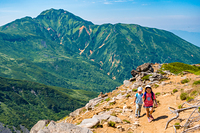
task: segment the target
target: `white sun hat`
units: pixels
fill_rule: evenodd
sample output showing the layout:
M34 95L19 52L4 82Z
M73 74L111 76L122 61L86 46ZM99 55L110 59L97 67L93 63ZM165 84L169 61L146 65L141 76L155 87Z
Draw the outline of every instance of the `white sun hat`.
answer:
M146 85L145 88L151 88L151 86L150 85Z
M142 87L138 87L137 90L139 91L143 91Z

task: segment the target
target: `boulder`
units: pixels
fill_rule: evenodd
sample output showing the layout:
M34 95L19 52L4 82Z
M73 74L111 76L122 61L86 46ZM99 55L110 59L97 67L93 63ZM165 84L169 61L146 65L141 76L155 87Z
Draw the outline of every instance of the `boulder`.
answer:
M112 121L116 123L121 123L123 121L121 119L115 116L110 116L110 119L109 117L108 122Z
M132 76L135 77L137 77L135 76L139 74L139 72L135 70L132 70L131 73Z
M77 109L69 114L71 117L75 117L79 115L82 109L83 108L78 108L80 109Z
M70 123L58 123L52 122L46 127L45 127L37 132L38 133L92 133L92 131L87 128L83 128L79 126L74 125Z
M154 72L154 70L150 63L146 63L144 64L139 66L135 69L139 72L146 72L150 73Z
M90 102L86 104L85 107L87 110L94 109L95 105L96 105L102 101L103 100L107 99L109 97L99 97L92 99L89 101Z
M38 131L44 128L45 126L46 128L46 125L51 121L47 120L41 120L39 121L31 128L30 133L38 133Z
M99 120L101 122L103 120L108 120L109 119L111 115L106 114L102 114L100 115L94 115L93 118L95 118Z
M128 80L124 80L123 83L125 87L129 87L133 84Z
M89 119L84 119L78 126L82 127L91 128L98 124L100 121L100 120L94 117Z

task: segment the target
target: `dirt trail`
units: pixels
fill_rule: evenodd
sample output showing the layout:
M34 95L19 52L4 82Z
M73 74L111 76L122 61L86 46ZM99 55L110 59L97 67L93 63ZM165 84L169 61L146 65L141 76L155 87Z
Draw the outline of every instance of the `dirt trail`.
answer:
M114 112L114 114L122 120L127 120L131 122L129 123L125 122L117 124L116 125L115 127L120 126L125 129L124 133L172 133L174 132L173 125L176 121L171 122L168 127L165 131L165 126L168 120L173 117L175 116L175 114L171 114L168 108L169 107L173 107L177 109L179 105L186 101L180 101L181 88L182 89L191 91L193 87L194 90L194 86L192 86L192 83L197 80L200 80L200 76L195 75L191 74L187 74L183 76L169 76L170 80L164 81L166 85L162 85L160 84L158 88L153 87L153 92L155 93L160 92L160 95L157 96L157 100L159 101L159 106L153 110L156 110L153 112L154 120L150 123L147 121L146 112L144 108L142 108L142 112L141 113L142 117L139 118L139 126L136 128L134 128L134 123L136 120L134 113L135 111L135 107L133 104L135 92L132 92L131 97L122 99L120 100L116 100L116 104L110 106L105 108L106 101L103 101L105 102L99 104L95 109L85 113L80 114L79 116L73 119L69 117L65 120L63 121L68 122L70 122L74 124L80 123L82 120L93 117L93 115L97 114L100 112L109 110ZM123 132L116 128L110 127L105 123L107 122L103 123L103 128L99 127L100 128L94 128L92 129L94 133L118 133ZM120 86L118 90L114 90L113 92L109 93L108 94L109 97L113 97L118 95L120 92L121 94L126 90L131 88L127 88L122 85L123 86ZM123 113L122 110L123 108L126 104L128 108L129 108L133 110L133 112L127 112ZM183 117L188 117L191 112L192 111L185 111L183 116L181 112L180 118ZM191 79L189 83L183 84L179 83L185 78ZM177 89L179 91L175 93L172 93L173 89ZM178 133L181 131L182 130L178 130ZM115 111L117 110L121 110L122 111Z

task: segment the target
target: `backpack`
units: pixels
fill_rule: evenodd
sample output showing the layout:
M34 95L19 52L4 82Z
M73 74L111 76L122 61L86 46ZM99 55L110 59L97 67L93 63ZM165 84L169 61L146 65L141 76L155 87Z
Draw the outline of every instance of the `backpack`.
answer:
M154 94L151 90L151 94L152 102L154 99L153 100ZM146 91L144 94L144 102L146 99Z

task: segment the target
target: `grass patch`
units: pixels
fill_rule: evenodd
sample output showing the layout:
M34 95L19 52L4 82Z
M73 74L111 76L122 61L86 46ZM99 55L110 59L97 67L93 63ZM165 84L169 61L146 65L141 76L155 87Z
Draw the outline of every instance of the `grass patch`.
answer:
M127 98L131 97L131 95L129 94L127 94L126 97Z
M147 75L141 78L143 80L149 80L149 77L153 75L152 74L148 74L150 75Z
M99 103L103 103L105 101L103 100Z
M189 101L195 99L192 97L187 97L186 100L188 103Z
M115 127L116 123L112 121L109 121L108 124L108 126L113 127Z
M200 106L198 109L199 113L200 111Z
M154 94L156 95L160 95L162 93L158 92L156 93Z
M115 104L116 103L112 102L108 104L110 105L110 106Z
M178 74L184 71L192 73L196 75L200 75L200 67L190 65L178 62L174 62L174 63L163 64L161 68L163 70L169 70L171 73Z
M100 128L98 127L103 128L103 124L102 126L100 123L96 125L91 128Z
M118 117L117 116L115 113L115 112L111 112L113 113L109 115L114 116Z
M181 125L180 127L180 123L176 123L174 124L176 129L180 129Z
M157 88L160 86L157 84L155 84L154 87Z
M180 99L182 100L186 100L188 96L188 94L183 92L182 94L181 92Z
M173 93L175 93L179 91L177 89L173 89Z
M194 81L193 85L197 85L200 84L200 80L196 81Z
M195 90L191 92L190 95L193 96L197 96L198 94L199 93Z
M180 105L179 104L178 109L181 109L182 107L182 105Z
M132 89L133 92L137 92L137 89Z
M180 83L184 84L189 82L190 81L188 78L180 81L182 82Z
M96 107L100 106L99 105L99 103L94 106Z
M129 123L131 122L125 119L123 121L127 123Z
M110 102L110 97L104 100L108 102L109 100Z

